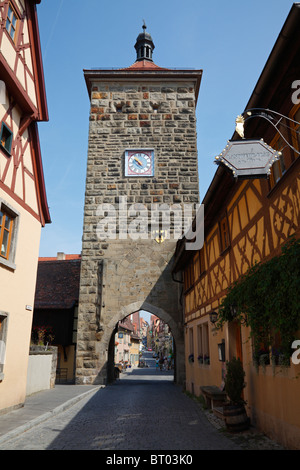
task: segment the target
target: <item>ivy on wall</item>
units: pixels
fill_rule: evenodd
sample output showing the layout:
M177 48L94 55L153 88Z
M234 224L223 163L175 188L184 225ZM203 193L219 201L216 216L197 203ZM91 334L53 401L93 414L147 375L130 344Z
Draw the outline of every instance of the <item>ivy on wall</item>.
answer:
M225 322L236 320L249 326L251 330L250 334L253 339L254 353L255 359L264 352L268 354L277 354L283 357L283 361L287 364L292 353L291 345L300 327L300 241L292 238L282 247L282 253L266 262L256 264L244 275L237 281L231 285L226 296L220 305L218 321L218 327L223 326ZM274 351L274 345L278 343L278 337L280 337L279 350Z

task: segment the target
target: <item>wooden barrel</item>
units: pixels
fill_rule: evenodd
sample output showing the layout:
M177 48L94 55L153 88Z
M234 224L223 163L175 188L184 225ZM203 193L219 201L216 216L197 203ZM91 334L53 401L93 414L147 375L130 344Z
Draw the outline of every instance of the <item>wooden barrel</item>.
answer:
M227 426L228 431L233 432L239 432L249 429L250 421L246 413L244 405L227 405L223 407L223 414L225 418L226 428Z

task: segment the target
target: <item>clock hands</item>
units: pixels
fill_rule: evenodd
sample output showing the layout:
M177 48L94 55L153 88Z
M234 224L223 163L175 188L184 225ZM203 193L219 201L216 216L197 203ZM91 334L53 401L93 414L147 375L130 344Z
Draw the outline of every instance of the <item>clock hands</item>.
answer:
M134 157L134 160L139 164L137 165L143 166L141 162L139 162L141 161L136 158L138 157Z

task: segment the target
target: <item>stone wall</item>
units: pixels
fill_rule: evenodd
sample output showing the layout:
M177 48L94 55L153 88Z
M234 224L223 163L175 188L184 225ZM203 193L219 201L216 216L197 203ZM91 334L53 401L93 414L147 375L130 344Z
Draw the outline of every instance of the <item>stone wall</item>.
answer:
M107 358L109 342L116 323L135 310L144 309L156 314L169 324L176 343L179 368L178 376L183 376L183 351L182 308L180 297L182 285L174 281L171 274L172 262L176 241L173 236L159 244L152 238L137 240L100 239L97 235L97 225L99 221L99 205L105 203L113 204L117 209L121 196L126 196L128 205L139 202L150 209L151 204L197 204L199 200L196 136L195 95L193 83L179 81L137 83L133 82L110 82L96 81L92 84L88 154L82 247L81 280L79 306L76 383L104 383L107 372ZM124 151L129 148L153 148L155 153L155 175L151 178L124 177Z
M119 195L127 195L129 204L135 202L146 204L155 202L174 203L192 203L199 202L195 109L195 95L192 83L142 84L95 83L92 88L91 102L87 176L86 183L87 197L95 197L92 202L96 204L101 202L116 203ZM124 178L123 161L125 148L155 148L155 178L149 179Z

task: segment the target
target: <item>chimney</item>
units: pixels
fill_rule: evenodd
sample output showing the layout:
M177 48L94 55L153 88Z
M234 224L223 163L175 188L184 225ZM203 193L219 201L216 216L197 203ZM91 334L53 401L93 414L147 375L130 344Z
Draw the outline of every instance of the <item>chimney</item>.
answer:
M57 260L65 260L65 254L62 252L58 252L57 255Z

